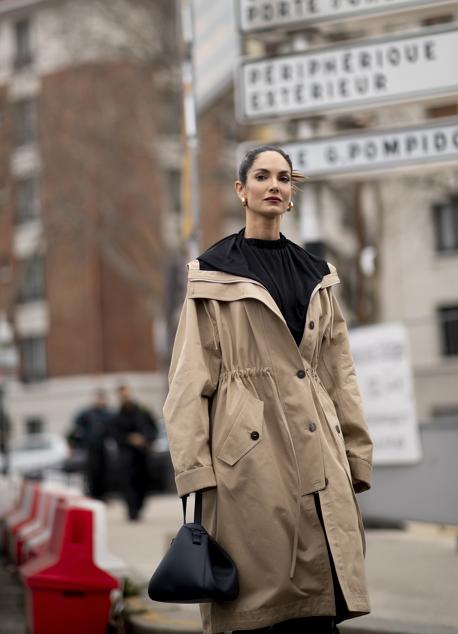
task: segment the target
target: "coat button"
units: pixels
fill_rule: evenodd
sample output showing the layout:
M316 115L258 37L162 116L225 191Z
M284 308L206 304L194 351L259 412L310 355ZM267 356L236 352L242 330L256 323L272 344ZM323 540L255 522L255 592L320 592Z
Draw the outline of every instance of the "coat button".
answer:
M306 375L305 371L302 369L301 369L297 371L296 375L298 378L303 379Z
M310 321L309 323L309 327L312 331L313 330L315 326L315 322L314 321Z
M259 438L259 433L256 431L252 431L250 434L251 439L254 440L258 440Z
M309 423L308 428L310 432L314 432L315 431L317 427L315 423L314 422L310 422L312 423Z
M338 434L342 433L341 432L341 430L338 424L337 426L336 424L335 428Z

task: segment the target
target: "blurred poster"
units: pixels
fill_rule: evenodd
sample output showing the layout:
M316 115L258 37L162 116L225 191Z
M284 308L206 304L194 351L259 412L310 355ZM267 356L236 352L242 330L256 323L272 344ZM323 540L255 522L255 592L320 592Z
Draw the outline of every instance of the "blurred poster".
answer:
M355 328L350 331L350 339L357 372L357 376L364 404L365 415L374 444L374 465L406 464L418 462L422 456L416 411L407 330L402 323L389 323L379 325Z
M238 55L238 41L235 18L234 0L193 0L193 7L195 27L195 51L196 97L198 109L201 110L207 106L225 90L230 86L233 80L235 66Z

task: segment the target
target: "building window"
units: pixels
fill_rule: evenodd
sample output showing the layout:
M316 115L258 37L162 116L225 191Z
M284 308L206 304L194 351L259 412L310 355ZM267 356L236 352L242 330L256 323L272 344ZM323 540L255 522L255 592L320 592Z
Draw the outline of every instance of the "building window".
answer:
M450 199L442 203L437 203L433 205L434 220L436 241L436 250L440 252L458 251L458 197L450 197Z
M46 378L47 372L46 345L46 340L42 337L33 337L22 339L19 344L21 361L22 379L25 382L29 382L43 380Z
M12 264L10 256L0 255L0 284L10 284L12 280L13 270Z
M432 416L433 422L445 423L458 424L458 403L457 405L441 406L434 407L432 411Z
M454 21L454 15L450 14L441 14L443 15L438 15L428 18L421 21L421 25L424 27L437 26L437 25L446 24Z
M19 303L34 301L43 299L45 287L44 260L43 256L33 256L19 262L18 294L17 299Z
M43 433L45 430L44 420L38 417L34 416L25 420L25 429L27 435Z
M439 324L441 332L442 348L442 354L445 356L454 356L458 355L458 304L456 305L442 307L438 309Z
M450 103L448 104L444 104L428 107L425 109L426 117L429 118L443 118L457 116L458 114L458 105L455 103Z
M37 218L39 214L39 206L38 181L36 177L32 177L16 182L16 219L19 224Z
M37 115L37 104L35 100L27 99L15 103L15 126L16 146L22 146L27 144L34 143L37 139L38 118Z
M14 64L16 68L22 68L28 65L32 62L31 29L31 24L29 19L25 18L17 21L14 26L15 38L15 55Z

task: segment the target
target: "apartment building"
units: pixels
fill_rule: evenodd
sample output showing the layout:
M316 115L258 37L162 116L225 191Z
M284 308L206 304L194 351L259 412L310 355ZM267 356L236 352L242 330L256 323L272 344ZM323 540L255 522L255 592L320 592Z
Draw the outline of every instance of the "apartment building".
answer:
M164 152L162 140L176 146L180 117L180 99L176 81L176 36L173 6L168 2L150 3L123 1L85 0L81 2L0 0L0 310L11 322L19 355L18 382L8 388L7 405L15 430L22 433L31 427L63 432L76 408L84 404L98 385L112 389L120 380L129 382L140 398L159 410L163 391L164 319L164 282L166 274L163 239L164 217L179 203L171 185L180 165L178 152Z

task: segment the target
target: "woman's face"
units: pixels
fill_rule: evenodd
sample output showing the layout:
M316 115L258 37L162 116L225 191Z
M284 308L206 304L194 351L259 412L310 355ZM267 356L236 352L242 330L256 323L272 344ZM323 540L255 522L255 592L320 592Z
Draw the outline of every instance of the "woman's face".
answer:
M291 170L289 164L280 153L273 151L265 151L258 155L248 171L245 186L239 180L235 184L237 194L241 200L245 198L247 210L258 214L274 217L282 214L286 211L291 200L292 192Z

